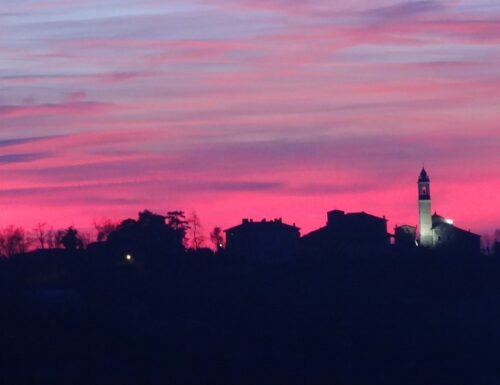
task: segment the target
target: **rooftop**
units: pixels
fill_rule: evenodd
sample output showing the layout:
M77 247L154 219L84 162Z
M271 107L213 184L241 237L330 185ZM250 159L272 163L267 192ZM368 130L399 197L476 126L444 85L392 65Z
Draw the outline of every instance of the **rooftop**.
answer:
M430 179L424 167L423 167L420 173L419 177L418 182L430 182Z

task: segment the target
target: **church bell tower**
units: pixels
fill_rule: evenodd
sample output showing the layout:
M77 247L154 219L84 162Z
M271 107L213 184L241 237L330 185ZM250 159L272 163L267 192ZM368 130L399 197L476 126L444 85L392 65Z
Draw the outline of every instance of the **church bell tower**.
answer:
M422 169L418 179L418 189L419 211L419 245L426 247L432 247L433 245L432 223L430 189L430 179L424 167Z

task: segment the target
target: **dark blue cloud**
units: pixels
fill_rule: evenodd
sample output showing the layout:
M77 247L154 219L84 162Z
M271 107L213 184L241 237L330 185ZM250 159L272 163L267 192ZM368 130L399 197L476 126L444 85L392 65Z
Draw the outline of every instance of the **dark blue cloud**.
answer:
M0 148L3 147L13 146L16 145L30 143L55 138L61 137L64 135L58 135L56 136L40 136L32 137L16 138L0 140Z
M20 163L36 161L37 160L44 159L50 157L50 153L16 153L18 154L14 154L0 155L0 164Z
M381 7L373 8L362 13L366 16L382 20L387 20L407 18L429 13L442 11L447 8L442 1L422 0L424 1L417 1L400 3Z

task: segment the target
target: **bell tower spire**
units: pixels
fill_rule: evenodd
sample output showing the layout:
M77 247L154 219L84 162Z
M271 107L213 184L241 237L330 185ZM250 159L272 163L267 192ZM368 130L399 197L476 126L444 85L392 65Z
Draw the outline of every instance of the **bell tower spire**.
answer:
M423 166L418 179L418 191L419 213L419 242L421 246L428 247L433 247L432 222L431 207L430 184L430 179L424 167Z

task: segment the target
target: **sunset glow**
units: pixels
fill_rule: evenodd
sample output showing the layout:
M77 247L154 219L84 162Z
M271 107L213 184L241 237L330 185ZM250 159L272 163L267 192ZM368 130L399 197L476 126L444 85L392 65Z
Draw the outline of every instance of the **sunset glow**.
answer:
M452 219L457 226L481 234L492 234L500 225L500 3L491 0L437 1L388 1L192 0L163 2L156 0L72 0L3 0L0 15L0 228L13 224L30 229L39 222L90 229L94 221L104 217L117 220L132 217L145 208L161 213L177 209L198 213L206 234L215 226L230 227L245 218L282 218L285 223L297 223L303 234L325 224L327 210L364 211L389 218L390 231L395 224L417 225L417 177L424 162L431 180L432 210Z

